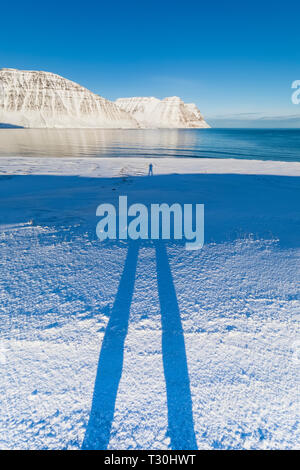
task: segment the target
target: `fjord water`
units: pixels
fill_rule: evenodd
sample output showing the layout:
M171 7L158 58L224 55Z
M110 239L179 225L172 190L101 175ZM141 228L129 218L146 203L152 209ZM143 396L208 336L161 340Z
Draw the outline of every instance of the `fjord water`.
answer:
M147 157L153 158L158 157L228 158L283 161L300 161L300 129L166 129L129 130L107 129L0 129L0 158L9 156L36 157Z

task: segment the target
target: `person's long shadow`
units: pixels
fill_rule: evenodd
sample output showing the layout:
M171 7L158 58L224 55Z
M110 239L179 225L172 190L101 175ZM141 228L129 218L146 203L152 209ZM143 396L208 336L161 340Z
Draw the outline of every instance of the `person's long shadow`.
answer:
M168 418L168 434L170 438L172 450L192 450L197 449L194 428L190 387L184 338L176 294L165 246L163 242L156 242L157 278L162 320L162 347L163 363L167 394ZM129 246L126 260L117 295L106 330L101 349L90 417L83 444L81 449L107 449L109 442L111 429L114 416L115 404L123 367L124 347L128 327L130 308L133 294L139 246L139 242L132 242Z
M114 415L115 405L118 389L123 367L124 351L124 345L127 334L130 310L134 287L139 245L138 242L132 242L129 246L123 272L114 304L111 313L110 319L107 326L102 344L94 390L92 406L88 425L82 447L82 449L101 450L107 449Z
M168 433L171 440L171 447L175 450L192 450L197 449L197 445L195 436L192 409L192 403L188 370L184 338L177 298L165 245L163 242L157 242L156 247L157 277L159 297L161 310L162 332L162 350L164 373L166 382L168 413Z

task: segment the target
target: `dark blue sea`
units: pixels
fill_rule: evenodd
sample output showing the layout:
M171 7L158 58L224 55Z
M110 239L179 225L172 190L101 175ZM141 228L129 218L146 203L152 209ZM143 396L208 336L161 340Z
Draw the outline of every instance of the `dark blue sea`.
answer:
M71 129L67 130L53 129L0 129L0 157L7 156L53 157L137 157L216 158L222 159L226 158L289 161L300 161L300 129L211 129L171 130L167 129L153 130L135 130Z

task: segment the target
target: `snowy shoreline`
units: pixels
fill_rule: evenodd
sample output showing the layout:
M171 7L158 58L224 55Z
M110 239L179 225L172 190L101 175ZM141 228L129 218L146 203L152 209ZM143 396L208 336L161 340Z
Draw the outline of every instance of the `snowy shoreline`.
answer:
M18 174L39 175L67 175L91 177L118 177L123 175L144 176L148 174L149 163L153 163L154 175L179 174L233 174L256 175L300 176L300 162L265 161L259 160L227 159L185 158L174 158L170 157L141 158L137 157L131 158L124 157L106 158L100 158L78 157L74 158L46 157L36 158L13 156L8 157L0 157L0 174L9 174L14 175Z
M78 449L82 448L147 449L296 449L299 441L296 428L299 399L297 372L299 365L299 243L299 185L300 163L234 160L119 158L10 158L0 158L0 392L3 402L0 412L0 449ZM96 207L103 202L115 203L119 195L125 195L133 202L205 203L205 244L202 250L188 253L180 243L167 243L165 249L150 243L142 245L132 253L125 241L102 243L96 237ZM154 163L154 176L147 177L149 163Z

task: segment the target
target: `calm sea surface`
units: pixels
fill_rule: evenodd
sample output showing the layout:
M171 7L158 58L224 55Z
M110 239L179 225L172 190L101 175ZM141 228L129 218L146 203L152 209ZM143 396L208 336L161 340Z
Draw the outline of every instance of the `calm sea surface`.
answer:
M93 129L65 130L49 129L45 130L35 129L0 129L0 158L6 156L55 157L159 157L226 158L295 161L300 161L300 129L269 130L261 129L218 129L196 130L105 130Z

